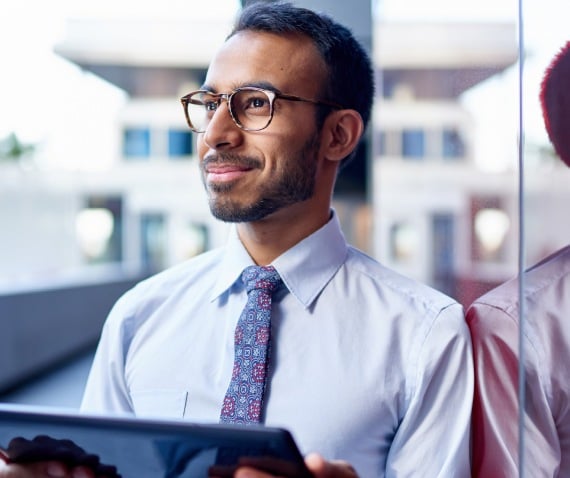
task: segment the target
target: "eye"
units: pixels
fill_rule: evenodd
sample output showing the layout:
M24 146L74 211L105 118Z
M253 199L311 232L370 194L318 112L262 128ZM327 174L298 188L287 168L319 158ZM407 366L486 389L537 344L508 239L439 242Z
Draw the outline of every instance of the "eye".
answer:
M205 110L209 112L215 112L218 106L218 102L213 100L205 100L204 103Z
M245 105L246 109L249 108L267 108L269 103L267 98L265 97L252 97L248 99L248 104Z
M241 90L235 95L233 104L235 111L238 115L242 114L250 116L266 116L270 115L270 110L271 106L269 97L264 92L255 90Z

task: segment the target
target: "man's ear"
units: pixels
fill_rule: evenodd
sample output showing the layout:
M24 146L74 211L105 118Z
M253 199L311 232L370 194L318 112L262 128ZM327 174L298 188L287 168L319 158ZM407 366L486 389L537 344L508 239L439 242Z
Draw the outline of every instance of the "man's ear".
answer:
M347 109L330 112L323 125L321 147L322 147L326 158L332 161L340 161L351 153L357 146L364 129L363 121L360 115L356 110Z

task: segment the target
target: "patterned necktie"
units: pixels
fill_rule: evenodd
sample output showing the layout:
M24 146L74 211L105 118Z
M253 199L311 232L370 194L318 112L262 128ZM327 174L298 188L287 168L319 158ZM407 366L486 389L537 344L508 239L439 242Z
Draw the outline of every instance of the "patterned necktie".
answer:
M224 399L220 417L220 421L224 423L259 423L261 419L261 412L266 381L270 339L270 325L272 294L279 286L281 279L277 271L271 266L250 266L243 271L242 276L248 295L247 303L237 323L234 340L235 354L232 377Z

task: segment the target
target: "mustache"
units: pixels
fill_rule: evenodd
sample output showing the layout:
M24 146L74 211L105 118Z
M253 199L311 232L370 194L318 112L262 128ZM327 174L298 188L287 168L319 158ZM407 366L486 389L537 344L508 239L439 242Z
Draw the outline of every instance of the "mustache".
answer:
M262 164L262 161L255 157L251 156L244 156L233 153L225 153L221 152L208 155L202 161L201 169L205 170L208 166L220 164L229 165L234 165L245 168L261 168Z

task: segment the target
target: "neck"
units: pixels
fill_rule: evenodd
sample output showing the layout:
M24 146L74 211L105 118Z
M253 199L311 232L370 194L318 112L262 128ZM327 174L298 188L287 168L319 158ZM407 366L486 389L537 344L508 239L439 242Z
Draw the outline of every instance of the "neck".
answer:
M259 221L248 223L240 223L237 227L238 234L244 246L256 264L261 265L268 265L286 251L325 225L330 218L330 210L329 206L318 211L307 214L307 204L301 203L286 209L288 211L278 211Z

